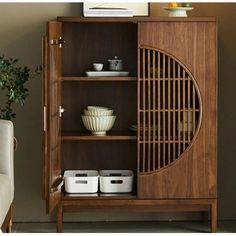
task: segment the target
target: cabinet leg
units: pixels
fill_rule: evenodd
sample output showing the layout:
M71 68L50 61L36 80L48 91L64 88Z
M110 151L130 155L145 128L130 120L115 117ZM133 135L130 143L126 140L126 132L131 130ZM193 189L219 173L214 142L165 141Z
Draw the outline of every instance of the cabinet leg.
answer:
M58 204L57 209L57 233L62 233L63 227L63 209L62 204Z
M217 229L217 203L215 200L211 205L211 231L212 233L216 233Z
M6 230L6 233L11 233L12 231L12 218L9 222L9 224Z
M9 221L6 229L6 233L11 233L12 231L12 207L11 205L8 213L9 215Z

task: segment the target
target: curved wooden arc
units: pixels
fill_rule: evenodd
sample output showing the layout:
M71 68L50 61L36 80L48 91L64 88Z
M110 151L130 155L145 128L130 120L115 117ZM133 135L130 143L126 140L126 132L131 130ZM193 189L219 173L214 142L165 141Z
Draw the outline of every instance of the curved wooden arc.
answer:
M200 91L196 81L192 74L186 66L174 56L160 49L146 46L139 46L139 61L140 65L138 79L138 92L139 96L138 109L138 153L139 169L140 175L147 175L161 171L173 165L183 157L186 153L191 148L197 137L201 126L202 118L202 101Z

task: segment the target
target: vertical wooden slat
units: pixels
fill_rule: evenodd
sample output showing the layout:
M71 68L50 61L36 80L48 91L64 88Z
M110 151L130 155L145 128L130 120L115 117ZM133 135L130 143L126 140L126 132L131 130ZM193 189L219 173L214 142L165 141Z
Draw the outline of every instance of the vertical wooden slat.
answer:
M183 85L182 87L183 95L182 99L183 103L183 126L182 124L183 131L182 129L183 135L183 150L185 150L185 145L186 147L185 140L185 132L186 132L185 128L186 118L185 120L186 116L185 110L186 111L185 107L186 105L185 106L186 102L186 96L185 81L186 73L184 69L183 72Z
M195 134L196 126L196 112L195 108L196 110L195 99L196 99L195 90L194 84L192 82L192 95L193 103L192 101L193 105L192 104L193 108L193 112L192 117L193 115L193 136Z
M147 50L148 62L148 66L147 64L148 68L147 67L148 71L148 145L147 149L148 147L147 153L148 151L148 162L147 169L148 173L150 171L151 159L151 86L150 79L151 81L150 74L150 66L151 68L150 61L150 49Z
M142 92L143 112L142 111L143 119L142 118L143 125L142 123L143 129L142 133L143 135L143 163L142 168L143 170L141 171L145 172L145 158L146 154L145 145L145 122L146 122L145 118L146 106L145 101L146 103L145 98L146 91L145 91L146 75L146 70L145 65L146 67L145 58L145 52L146 54L144 47L143 49L143 53L142 57L143 63L143 92Z
M165 81L166 77L165 68L165 63L166 57L164 53L163 56L163 85L162 89L163 93L162 98L163 105L162 109L163 115L163 136L162 141L163 151L162 162L164 167L165 165L165 154L166 156L165 147L165 141L166 139L165 134L166 129L165 112L165 104L166 100L165 95Z
M170 106L171 101L170 92L170 57L168 57L168 111L167 116L168 114L167 120L168 118L168 125L167 123L168 129L168 164L170 164L171 160L171 155L170 157L171 153L170 149L171 147L170 148L171 143L170 145L171 137L171 125L170 114L171 116L170 109L171 109Z
M138 171L141 171L140 164L140 93L141 95L140 88L140 84L141 70L140 72L141 68L140 63L141 60L140 55L141 50L139 47L138 52L138 77L137 94L138 101L137 104L137 138L138 136L137 141L137 148L138 160L137 165L138 163Z
M196 113L199 112L197 100L197 94L195 86L191 78L180 64L170 57L158 51L147 48L141 48L139 51L141 69L139 66L138 77L139 78L138 89L139 100L138 107L138 121L139 125L138 134L139 139L138 143L140 152L139 155L139 164L140 172L148 172L157 170L168 165L179 157L191 142L192 135L196 130L196 125L198 121ZM191 131L191 125L193 125L193 131Z
M181 70L179 63L178 65L178 157L181 153L181 142L180 127L181 118L180 116L181 102L180 97L181 93L180 84L181 80L180 75L180 68Z
M175 137L175 131L176 127L175 126L176 122L175 117L176 109L175 105L176 101L175 95L176 96L175 80L176 78L174 77L176 77L175 73L176 68L175 64L176 65L175 61L173 61L173 128L172 126L173 130L173 160L177 159L176 158L176 151L175 146L176 148Z
M161 61L160 61L161 59L160 52L158 52L158 81L157 86L158 102L157 100L158 104L158 126L157 124L158 132L158 168L162 167L161 166L161 137L160 138L161 132L161 119L160 114L161 114L160 110L161 108L160 103L161 99L160 94L161 90L160 81L160 75L161 69L160 64L161 66Z
M190 109L190 79L188 75L188 82L187 80L188 85L186 86L188 86L187 91L188 91L187 93L188 109L188 145L190 142L190 133L191 135L190 129L190 125L192 121L193 120L189 120L193 118L189 117L192 115L192 111Z
M138 75L138 94L139 98L138 107L138 121L139 125L138 132L139 167L140 172L148 172L158 170L170 164L182 154L191 142L192 136L195 132L198 119L197 113L199 110L197 99L198 94L192 79L180 64L170 57L158 51L153 50L149 48L142 48L139 50L140 64ZM191 130L191 124L194 128Z
M153 170L157 169L156 168L156 85L155 83L156 79L156 75L155 71L156 67L156 62L155 58L156 56L156 52L153 50L152 58L153 72L152 71L153 77L152 75L153 83L153 98L152 96L153 105L152 110L153 108L153 129L152 133L153 141Z

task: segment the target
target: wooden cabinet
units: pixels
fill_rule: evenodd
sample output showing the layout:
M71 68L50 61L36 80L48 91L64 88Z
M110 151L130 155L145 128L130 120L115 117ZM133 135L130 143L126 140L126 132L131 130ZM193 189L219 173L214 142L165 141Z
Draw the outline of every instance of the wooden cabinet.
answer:
M90 211L100 210L107 211L209 211L211 215L211 230L216 232L217 208L217 55L216 23L214 18L153 18L149 17L119 18L58 17L57 21L48 22L46 35L43 40L44 62L44 93L43 97L44 107L44 182L43 197L46 201L48 214L57 207L57 231L62 232L62 212ZM67 195L63 189L63 172L70 169L129 169L134 171L134 191L130 194L99 194L95 196ZM102 137L92 136L86 131L82 123L81 116L84 108L90 104L106 106L113 108L117 117L114 127L107 135ZM130 72L129 77L85 77L85 71L91 70L91 64L99 60L108 70L107 59L116 56L123 60L125 70ZM130 131L129 126L137 123L137 133Z

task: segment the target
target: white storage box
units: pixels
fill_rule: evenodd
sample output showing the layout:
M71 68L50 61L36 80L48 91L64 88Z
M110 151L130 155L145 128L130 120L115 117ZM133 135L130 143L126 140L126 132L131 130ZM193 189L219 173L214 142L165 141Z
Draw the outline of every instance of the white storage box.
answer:
M71 171L66 171L64 172L65 186L65 191L68 193L96 193L98 190L98 171L92 170L69 170Z
M129 170L102 170L99 172L100 178L100 191L104 193L125 193L132 192L133 182L133 171Z

